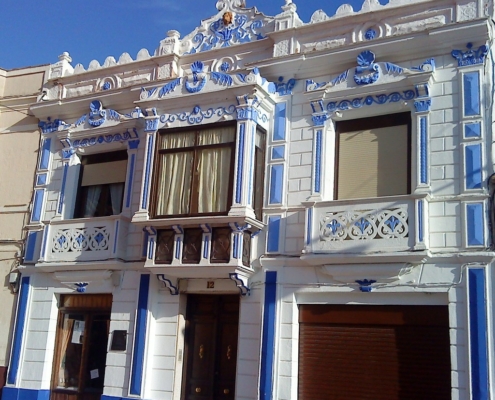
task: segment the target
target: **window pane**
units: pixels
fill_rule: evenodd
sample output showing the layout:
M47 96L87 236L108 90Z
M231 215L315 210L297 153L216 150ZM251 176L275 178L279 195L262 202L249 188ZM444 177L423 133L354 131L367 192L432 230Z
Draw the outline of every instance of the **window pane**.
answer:
M163 215L186 214L190 212L190 196L192 180L193 160L193 152L183 152L181 153L175 153L163 154L159 156L160 163L158 173L159 179L157 187L157 204L156 215Z
M193 147L195 140L195 132L186 132L182 133L177 133L162 135L160 135L159 149L171 149L187 147Z
M56 379L57 380L56 387L61 388L77 390L79 385L79 377L82 355L84 327L85 323L83 315L64 314L62 327L59 332L59 339L60 357Z
M199 178L198 187L198 213L204 213L223 212L227 210L230 169L231 169L231 148L214 148L205 150L198 152L199 159L198 168Z
M232 127L226 127L224 128L205 129L199 132L198 140L198 144L201 146L206 145L226 143L234 142L235 138L235 129Z
M339 136L338 167L338 199L364 198L385 196L407 194L408 190L408 125L390 127L342 133Z

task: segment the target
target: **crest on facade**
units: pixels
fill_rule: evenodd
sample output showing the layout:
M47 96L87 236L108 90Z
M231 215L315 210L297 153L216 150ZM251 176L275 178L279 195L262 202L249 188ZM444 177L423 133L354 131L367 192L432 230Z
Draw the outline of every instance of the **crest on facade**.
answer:
M459 67L479 64L483 64L487 53L488 53L488 45L483 45L479 47L475 50L472 43L467 43L466 48L467 46L467 51L463 52L462 50L453 50L451 53L452 56L457 59Z
M375 62L375 54L368 50L360 53L357 57L357 66L354 70L353 79L356 85L368 85L373 84L386 76L412 75L424 72L433 72L435 68L434 59L428 59L421 65L408 68L400 66L390 62ZM346 70L329 81L320 83L310 80L306 80L306 91L310 92L321 89L329 89L343 83L348 83L349 72L353 70Z

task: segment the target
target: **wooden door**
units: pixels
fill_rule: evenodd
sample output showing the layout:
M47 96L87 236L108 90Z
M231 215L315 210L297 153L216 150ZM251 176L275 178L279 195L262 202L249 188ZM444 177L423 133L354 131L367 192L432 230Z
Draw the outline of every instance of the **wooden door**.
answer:
M102 303L102 299L88 297L82 304L76 304L82 301L84 296L77 296L79 299L67 299L75 296L65 296L60 309L57 334L57 341L52 380L51 400L99 400L103 392L103 388L109 328L111 296Z
M182 396L182 400L215 400L220 399L233 400L235 395L235 385L238 333L239 307L239 296L221 295L189 295L186 319L186 341Z

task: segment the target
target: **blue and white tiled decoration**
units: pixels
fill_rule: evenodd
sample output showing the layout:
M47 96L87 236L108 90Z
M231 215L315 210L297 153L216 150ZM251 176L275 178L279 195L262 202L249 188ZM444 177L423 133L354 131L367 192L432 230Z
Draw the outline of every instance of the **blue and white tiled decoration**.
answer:
M197 32L192 40L193 48L186 54L193 54L218 48L260 40L266 38L261 32L264 25L263 20L259 19L249 22L247 16L243 15L234 15L230 14L231 21L225 16L211 23L207 32Z
M486 56L488 52L488 45L482 45L475 50L473 48L473 43L466 43L467 50L463 52L462 50L452 50L451 54L458 62L458 67L468 66L480 64L483 64Z

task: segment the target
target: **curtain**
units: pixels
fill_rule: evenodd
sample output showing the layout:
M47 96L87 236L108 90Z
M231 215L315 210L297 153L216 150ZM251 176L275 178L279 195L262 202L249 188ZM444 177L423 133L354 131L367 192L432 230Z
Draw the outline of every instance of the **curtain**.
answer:
M116 215L120 213L121 212L121 208L124 189L124 183L114 183L109 185L112 210L112 215Z
M101 185L95 185L93 186L87 186L87 193L86 202L84 208L84 213L83 217L93 217L97 208L102 188Z
M71 339L72 333L72 329L74 324L74 320L69 319L67 315L64 315L64 321L62 329L60 333L60 339L61 343L60 350L60 357L57 387L68 387L70 379L69 372L66 368L67 358L67 351L68 345Z

